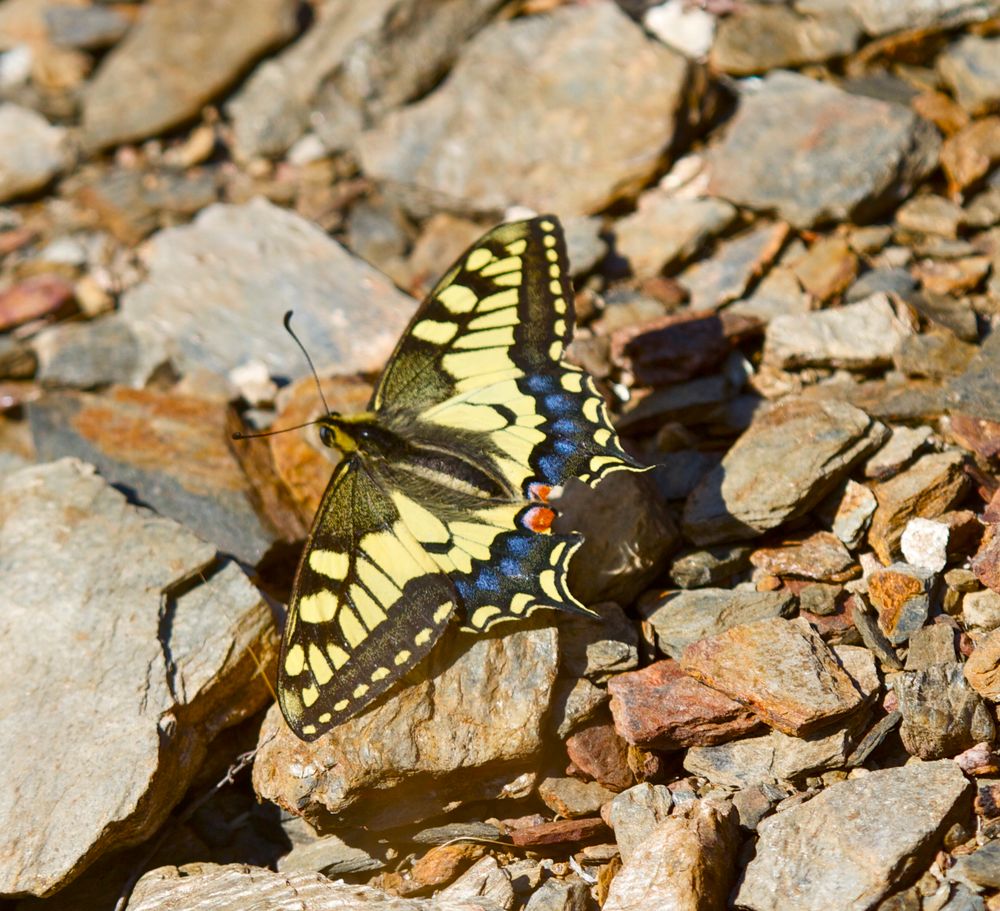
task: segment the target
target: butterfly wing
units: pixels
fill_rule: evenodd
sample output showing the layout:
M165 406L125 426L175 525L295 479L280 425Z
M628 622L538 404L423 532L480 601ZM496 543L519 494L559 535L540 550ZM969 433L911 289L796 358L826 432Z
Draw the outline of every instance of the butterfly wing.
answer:
M311 740L370 704L427 654L444 629L457 604L454 586L415 538L389 497L360 461L353 458L340 463L326 491L299 564L286 622L279 664L278 695L284 717L300 739Z

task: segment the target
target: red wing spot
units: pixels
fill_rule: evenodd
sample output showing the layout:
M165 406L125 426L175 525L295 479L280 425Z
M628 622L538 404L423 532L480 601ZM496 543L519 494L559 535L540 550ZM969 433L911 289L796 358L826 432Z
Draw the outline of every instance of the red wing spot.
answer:
M531 499L538 502L547 503L552 490L552 486L538 482L534 482L528 485L528 494Z
M523 523L526 528L537 533L545 533L549 532L555 517L554 511L545 507L533 507L524 514Z

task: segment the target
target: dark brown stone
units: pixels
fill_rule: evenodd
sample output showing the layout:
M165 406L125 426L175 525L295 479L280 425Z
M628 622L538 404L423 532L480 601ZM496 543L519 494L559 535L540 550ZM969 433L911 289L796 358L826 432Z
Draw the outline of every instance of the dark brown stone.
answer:
M571 735L566 741L566 748L570 761L585 775L614 791L621 791L634 784L634 778L628 766L628 745L616 732L615 726L610 720L587 726Z
M511 842L521 847L564 845L571 845L591 841L599 837L607 837L609 829L601 818L584 818L580 819L553 821L517 829L510 832Z
M978 552L971 562L972 570L983 584L994 591L1000 592L1000 525L994 524L988 529Z

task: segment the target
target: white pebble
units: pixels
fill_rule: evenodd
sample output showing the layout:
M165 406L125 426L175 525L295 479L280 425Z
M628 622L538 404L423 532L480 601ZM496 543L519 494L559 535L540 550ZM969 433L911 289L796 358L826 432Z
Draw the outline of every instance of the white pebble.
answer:
M908 522L901 539L901 547L906 563L939 573L945 566L947 561L947 548L950 531L948 526L944 523L922 518L914 518Z

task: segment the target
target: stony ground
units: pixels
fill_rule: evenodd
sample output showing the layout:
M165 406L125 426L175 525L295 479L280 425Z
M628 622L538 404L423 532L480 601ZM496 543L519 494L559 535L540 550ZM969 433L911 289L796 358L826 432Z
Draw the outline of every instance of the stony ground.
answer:
M1000 900L1000 0L619 0L148 0L1 0L0 34L0 909L385 909L389 911L656 911L662 909L998 911ZM572 352L608 392L626 446L655 469L653 487L611 479L590 498L568 489L560 521L589 535L571 583L604 621L548 616L498 638L445 640L422 672L381 704L309 746L293 738L271 702L277 631L299 548L331 468L307 431L231 446L233 429L291 425L316 415L319 399L280 317L291 308L335 408L358 410L419 297L467 244L499 220L555 211L568 232L581 323Z

